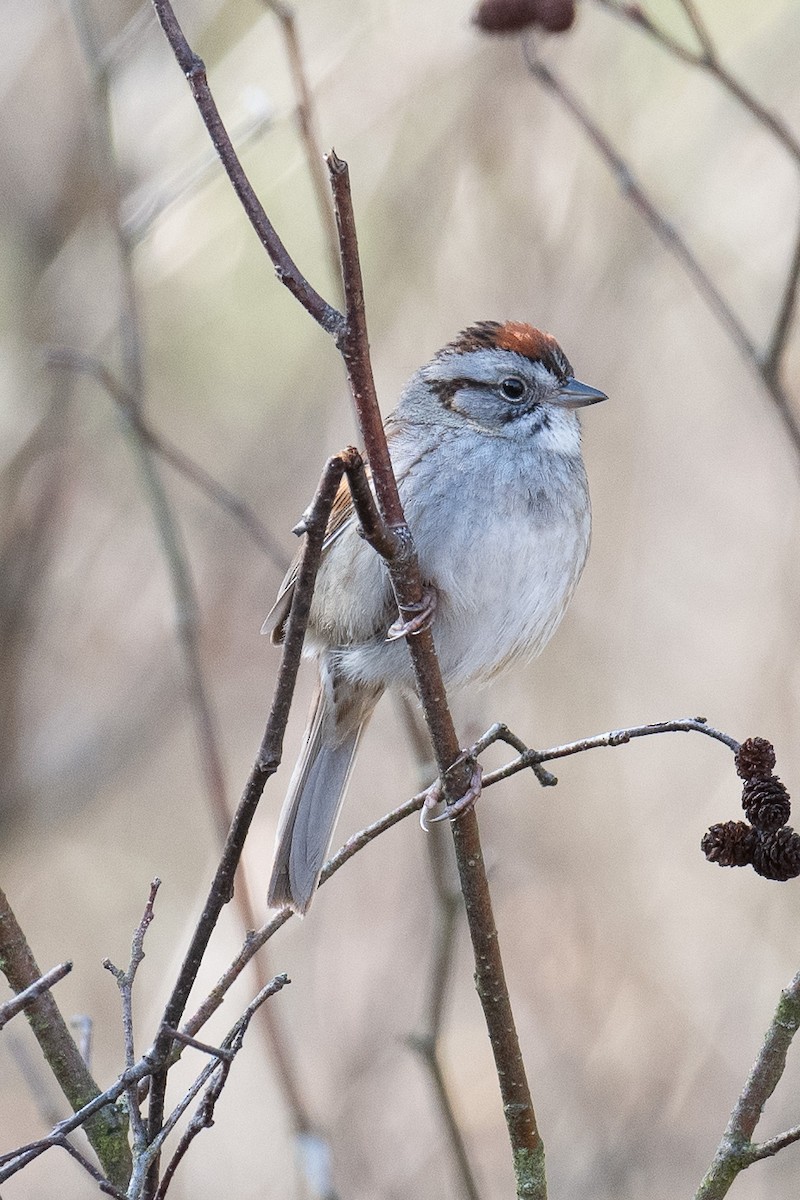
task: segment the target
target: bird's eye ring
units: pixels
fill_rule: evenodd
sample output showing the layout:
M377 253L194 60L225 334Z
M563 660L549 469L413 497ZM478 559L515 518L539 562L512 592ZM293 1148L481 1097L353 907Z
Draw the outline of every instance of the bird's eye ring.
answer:
M504 379L500 384L500 389L506 399L514 401L520 400L525 394L527 390L525 381L515 376L511 376Z

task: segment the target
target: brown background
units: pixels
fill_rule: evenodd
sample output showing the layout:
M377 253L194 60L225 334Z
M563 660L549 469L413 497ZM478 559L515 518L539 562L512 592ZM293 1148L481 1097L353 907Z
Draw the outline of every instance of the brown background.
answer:
M539 747L628 724L701 713L736 736L769 735L788 787L798 787L798 462L758 381L569 119L527 74L515 41L481 39L469 25L467 5L306 0L298 13L323 139L350 161L361 236L375 371L386 411L408 374L463 325L480 318L527 319L556 333L580 377L613 398L583 420L596 523L590 565L562 629L536 665L454 704L465 740L500 718ZM147 1046L210 877L216 849L184 694L168 578L135 468L108 397L83 379L69 389L40 368L43 344L69 344L115 360L119 270L94 169L89 92L79 47L61 5L5 2L0 139L1 442L4 496L1 879L44 969L70 956L76 970L56 991L64 1010L93 1016L95 1074L106 1085L122 1063L116 986L99 961L124 962L152 875L164 879L136 995L140 1050ZM649 740L563 762L557 791L542 792L524 775L487 794L480 815L507 967L555 1197L669 1200L694 1194L783 986L800 966L796 887L706 865L698 843L708 823L737 816L739 789L727 750L695 735ZM154 424L256 507L287 555L325 456L355 436L337 353L277 282L226 182L211 169L150 225L134 256L147 365L147 407ZM306 923L293 922L272 945L270 964L293 978L276 1005L314 1115L330 1132L342 1197L457 1197L458 1191L433 1099L406 1036L421 1027L436 913L422 833L409 821L362 854L325 889ZM709 80L671 61L656 47L588 2L573 33L542 48L587 101L760 342L768 336L797 220L797 176L788 158ZM258 633L281 574L227 518L165 467L201 597L203 663L221 728L231 804L247 775L262 729L278 655ZM275 22L255 2L180 5L231 129L266 101L276 117L243 158L274 222L313 281L332 294L324 243L292 115L291 91ZM177 189L210 151L181 74L146 8L114 77L114 128L131 213ZM304 1196L294 1172L289 1118L256 1026L208 1132L195 1144L170 1193L174 1198ZM512 1181L499 1098L462 928L442 1052L475 1169L487 1198L509 1196ZM758 96L797 126L800 35L795 4L702 1L725 60ZM418 778L392 703L384 701L365 741L339 832L342 838L411 794ZM44 1107L62 1111L35 1046L18 1018L0 1037L0 1125L3 1150L45 1131ZM289 731L286 766L268 789L247 853L247 874L261 915L274 825L313 683L305 669ZM4 1200L97 1194L73 1163L53 1152L3 1188ZM796 1195L796 1148L739 1179L736 1200ZM800 1121L796 1055L763 1123L765 1136ZM201 980L210 985L241 942L233 915L224 917ZM134 6L115 4L96 23L102 44L119 34ZM213 1027L221 1037L254 991L247 977ZM43 418L54 438L32 461L24 447ZM672 7L658 0L652 10L685 35ZM796 395L800 362L791 349L787 377Z

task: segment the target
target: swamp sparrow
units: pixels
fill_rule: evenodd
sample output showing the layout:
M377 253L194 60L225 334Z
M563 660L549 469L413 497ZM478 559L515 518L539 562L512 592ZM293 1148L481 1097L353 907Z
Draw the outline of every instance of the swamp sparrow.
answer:
M388 445L405 513L431 600L427 613L446 686L457 687L491 678L511 663L538 655L557 627L581 575L590 543L591 515L576 409L606 399L605 394L575 380L569 362L553 338L522 322L482 322L465 330L412 376L386 426ZM386 687L414 690L414 673L405 640L421 622L400 622L386 566L360 536L347 485L343 479L331 516L308 624L306 651L319 659L319 682L303 744L281 813L268 899L271 906L289 905L300 914L309 908L333 833L361 733ZM280 643L296 576L296 563L288 574L264 627Z

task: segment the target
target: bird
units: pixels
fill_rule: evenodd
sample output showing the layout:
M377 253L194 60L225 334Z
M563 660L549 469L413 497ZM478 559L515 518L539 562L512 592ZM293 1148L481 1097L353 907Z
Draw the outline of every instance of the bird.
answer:
M555 338L522 321L486 321L470 325L434 354L410 379L385 424L389 453L426 590L426 610L410 622L399 617L386 565L361 536L345 479L336 496L328 525L306 633L305 653L317 659L319 677L300 754L280 813L268 899L270 907L288 906L301 916L309 910L331 840L362 734L384 690L396 688L413 694L415 682L406 636L429 624L447 689L456 689L494 678L513 663L529 661L541 652L560 622L585 566L591 536L591 510L577 409L608 399L606 393L579 381ZM298 570L297 558L286 575L263 629L279 645L283 638Z

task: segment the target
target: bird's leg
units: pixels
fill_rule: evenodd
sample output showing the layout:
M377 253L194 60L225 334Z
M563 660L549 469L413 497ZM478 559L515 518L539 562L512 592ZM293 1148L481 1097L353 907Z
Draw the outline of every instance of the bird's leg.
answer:
M399 618L390 626L385 641L390 642L405 637L416 635L430 627L437 609L438 599L436 590L429 586L425 586L419 603L408 605L399 605Z
M481 793L482 768L479 762L471 758L470 754L464 751L448 770L451 770L463 762L471 762L474 767L467 790L463 795L447 806L444 812L435 817L428 814L444 800L444 779L438 779L426 790L424 802L420 814L420 823L423 830L429 831L431 825L446 819L453 820L472 809Z

